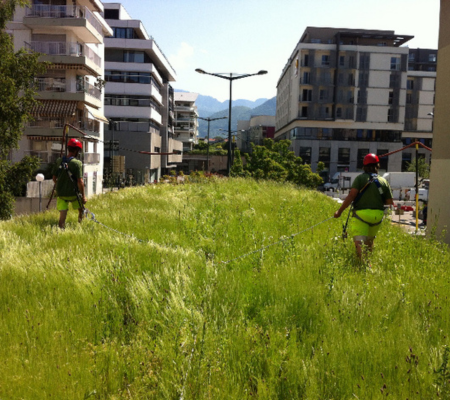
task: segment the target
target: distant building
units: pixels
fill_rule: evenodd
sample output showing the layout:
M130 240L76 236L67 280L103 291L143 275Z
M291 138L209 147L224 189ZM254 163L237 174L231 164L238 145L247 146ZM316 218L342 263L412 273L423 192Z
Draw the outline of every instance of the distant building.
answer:
M250 153L252 148L251 143L255 145L262 145L265 138L274 138L275 130L275 116L261 115L259 116L253 116L248 120L242 120L238 121L237 146L241 152Z
M174 92L175 112L175 137L183 143L183 152L187 152L194 149L194 145L198 143L198 111L195 102L198 96L198 93Z
M324 162L330 173L347 170L352 171L361 170L363 157L368 153L382 154L399 149L412 138L429 139L432 131L432 120L427 114L433 111L432 90L435 74L431 71L408 71L408 61L411 57L409 48L401 46L409 41L413 36L398 35L391 31L307 27L283 70L277 86L276 139L288 138L293 141L293 150L315 169L319 161ZM406 154L398 153L382 160L381 171L401 171L405 166ZM416 90L407 86L417 79Z
M111 29L102 18L103 6L99 0L82 1L75 0L68 5L66 0L56 0L48 1L32 0L29 7L17 9L13 20L8 25L7 30L13 37L15 49L26 47L33 51L41 53L39 61L51 63L46 72L36 78L39 104L32 111L34 119L26 128L20 143L20 149L12 152L11 159L14 163L26 155L39 156L44 165L54 163L59 156L64 125L68 123L87 134L86 137L71 128L68 136L79 138L83 143L83 172L86 196L102 193L103 157L103 122L107 121L103 115L103 98L99 82L103 75L104 36L112 35Z
M105 116L113 122L105 131L105 139L108 144L106 155L108 163L113 156L120 155L125 157L125 169L127 174L133 174L139 182L150 182L157 179L181 162L182 154L182 143L174 138L174 92L169 83L177 80L175 71L153 38L149 36L140 20L132 19L120 3L104 3L106 20L113 30L113 36L105 39ZM154 153L178 153L174 155L150 155L138 154L139 150Z

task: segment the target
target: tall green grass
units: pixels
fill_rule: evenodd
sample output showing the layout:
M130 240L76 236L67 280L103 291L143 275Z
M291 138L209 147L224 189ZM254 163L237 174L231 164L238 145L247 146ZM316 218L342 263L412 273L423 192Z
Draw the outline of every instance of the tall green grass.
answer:
M317 399L373 399L388 396L394 399L424 399L450 396L445 360L450 331L449 299L450 265L448 249L436 241L413 237L386 222L382 226L369 269L355 262L353 244L340 239L342 220L331 220L293 238L289 237L333 215L337 205L322 194L274 183L234 179L181 186L160 185L126 189L96 198L87 204L100 222L136 238L125 237L89 220L78 226L75 213L70 211L66 231L58 230L56 211L0 223L0 399ZM222 263L282 239L280 244L228 263Z

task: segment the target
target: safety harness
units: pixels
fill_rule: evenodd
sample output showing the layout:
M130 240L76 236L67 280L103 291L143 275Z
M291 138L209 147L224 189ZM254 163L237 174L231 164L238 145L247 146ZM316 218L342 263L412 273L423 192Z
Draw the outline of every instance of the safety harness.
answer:
M70 171L69 166L70 161L76 157L69 157L63 156L62 159L61 163L58 169L60 170L60 171L58 175L63 171L67 171L66 172L71 182L73 183L76 196L78 202L80 207L83 211L83 215L84 214L86 213L86 209L84 206L81 194L79 190L78 185L76 181L73 176L73 173Z
M384 204L384 194L383 189L378 179L378 175L375 173L368 173L370 177L368 181L364 186L359 192L357 196L353 201L351 205L345 225L343 225L343 231L342 236L344 240L348 237L347 230L350 214L357 219L367 224L371 227L381 224L383 219L375 223L370 223L364 220L356 214L354 207L359 201L362 197L366 191L370 184L375 183L376 187L377 185L378 192L383 200Z

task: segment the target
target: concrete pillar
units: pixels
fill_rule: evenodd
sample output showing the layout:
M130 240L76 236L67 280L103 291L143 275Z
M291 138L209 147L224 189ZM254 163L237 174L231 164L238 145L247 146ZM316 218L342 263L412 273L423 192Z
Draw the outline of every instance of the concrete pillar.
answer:
M437 72L433 138L433 149L430 180L429 207L428 218L428 230L430 231L435 225L437 228L437 235L439 236L443 230L447 230L443 240L450 245L450 235L449 231L450 225L450 140L450 76L449 72L450 64L450 24L447 23L450 19L450 0L440 0L440 19Z

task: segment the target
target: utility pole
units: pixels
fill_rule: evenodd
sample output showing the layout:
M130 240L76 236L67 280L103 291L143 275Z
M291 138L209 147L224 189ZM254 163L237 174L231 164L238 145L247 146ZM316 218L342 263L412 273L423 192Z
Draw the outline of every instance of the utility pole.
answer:
M207 118L197 117L197 118L208 122L207 139L207 172L209 172L209 149L210 145L209 141L210 137L210 122L213 121L224 119L227 119L227 117L213 118Z

